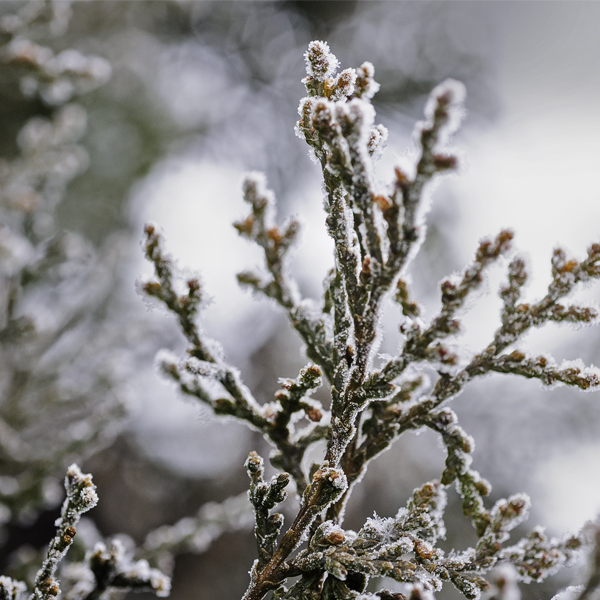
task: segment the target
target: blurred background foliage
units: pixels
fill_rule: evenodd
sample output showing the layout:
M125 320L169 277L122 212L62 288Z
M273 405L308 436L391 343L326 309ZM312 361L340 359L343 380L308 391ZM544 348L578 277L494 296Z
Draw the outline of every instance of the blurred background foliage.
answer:
M105 342L82 361L94 373L100 354L108 356L111 384L94 390L94 397L118 393L128 416L120 417L121 433L105 437L103 449L88 457L83 468L93 473L101 503L90 515L104 536L124 531L140 542L151 529L194 513L203 502L223 499L248 488L242 460L250 449L268 453L264 440L235 423L218 423L199 408L185 404L151 369L155 353L160 347L182 348L174 324L165 315L148 312L133 290L143 262L138 242L144 220L160 213L183 225L192 218L176 197L178 186L162 186L163 197L157 200L150 192L161 178L172 179L186 165L196 165L198 190L187 190L190 197L206 195L189 209L209 218L232 202L231 182L202 191L202 164L236 171L263 170L278 197L280 214L313 212L302 241L305 247L327 248L312 238L320 218L319 178L293 128L304 75L303 54L310 39L326 39L344 67L370 60L382 88L373 103L399 149L410 146L410 133L431 88L448 76L467 84L469 118L456 144L491 125L503 111L497 71L499 3L343 1L253 2L152 0L72 3L69 25L39 40L57 53L70 48L107 59L113 72L107 83L76 99L87 115L87 128L78 143L87 151L89 167L70 182L54 211L55 229L77 233L102 264L112 255L101 311L89 300L85 328L65 360L74 365L82 348L95 348L100 335ZM551 526L547 512L535 512L536 502L551 492L539 483L561 475L546 466L549 457L578 446L585 461L598 430L598 408L591 395L581 396L570 390L541 391L535 382L514 382L498 376L474 384L455 404L463 426L478 442L475 467L495 486L492 499L525 490L535 500L533 518ZM224 345L258 398L269 401L280 377L293 377L304 363L297 338L285 327L284 318L268 305L247 313L234 302L206 329L225 332ZM349 508L348 526L357 528L374 511L385 516L393 515L415 486L440 475L444 457L432 434L410 435L372 465L365 481L357 488ZM216 541L208 553L178 556L174 574L173 599L240 597L245 589L254 551L252 534L228 533ZM464 266L455 238L458 203L450 186L443 184L436 191L425 244L411 271L418 296L433 309L440 277ZM0 62L0 158L12 162L19 156L18 133L31 118L54 116L57 107L38 94L24 94L23 73L4 60ZM4 568L24 562L13 553L25 543L39 550L50 538L56 511L51 500L38 507L36 520L15 518L8 522L1 558ZM204 256L192 245L185 267L200 271L212 264L233 282L235 270L227 261L227 238L203 238ZM297 270L305 294L320 294L318 256L298 250ZM463 547L475 537L460 514L455 496L448 517L448 547ZM588 363L597 361L598 344L588 334L583 344L563 343L556 358L580 356ZM392 307L384 324L392 339L381 351L393 352L398 339ZM559 583L553 578L528 593L548 598ZM1 2L0 15L16 13L26 2ZM61 455L63 464L53 464L54 475L60 478L68 457ZM89 415L99 409L88 402ZM258 302L240 294L245 303Z

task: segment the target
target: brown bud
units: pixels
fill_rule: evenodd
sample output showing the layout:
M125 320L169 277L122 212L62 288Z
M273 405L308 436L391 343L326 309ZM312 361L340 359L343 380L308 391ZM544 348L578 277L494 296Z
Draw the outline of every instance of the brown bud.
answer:
M246 459L245 466L249 473L257 473L261 470L263 463L262 459L255 451L251 451Z
M255 219L253 215L249 215L244 221L239 221L234 223L234 227L238 230L239 233L248 235L251 233L253 225L254 225Z
M500 246L500 251L504 251L508 249L512 240L514 236L514 232L508 229L506 230L502 230L499 234L496 239L496 243Z
M575 260L571 260L564 264L560 270L561 274L562 273L572 272L578 265L578 262Z
M305 407L305 412L308 419L313 422L319 422L322 418L322 414L320 410L314 407L307 407L306 409Z
M339 530L335 530L331 532L324 538L330 543L336 545L338 545L344 542L345 538L344 533Z
M377 195L373 197L373 201L383 213L393 207L393 205L388 198L382 195Z
M491 492L491 487L489 483L489 482L482 480L475 482L475 487L478 493L482 496L486 496L490 494Z
M439 171L455 169L458 164L458 160L456 156L453 155L437 154L433 158L433 162L435 169Z
M349 369L352 365L354 360L354 351L353 347L349 346L347 346L345 355L345 359Z
M408 178L406 174L398 167L395 167L394 171L395 173L396 180L396 184L400 186L407 183L408 182Z
M363 284L368 284L371 279L371 266L370 264L371 260L369 256L364 258L360 275L360 279Z
M335 79L332 77L328 77L323 83L323 88L325 96L329 98L331 94L335 89L336 85Z
M455 297L456 286L452 282L448 280L444 280L441 284L442 302L450 302L454 300L456 296Z
M524 499L520 498L519 499L511 501L509 506L515 513L520 514L525 508L527 504Z
M160 283L156 282L146 282L148 283L144 284L143 289L147 294L151 295L155 295L159 294L162 289L162 287Z
M478 256L479 259L483 258L487 258L493 256L493 252L490 252L491 242L490 240L486 240L481 242L477 252Z
M283 237L280 232L278 227L273 227L267 231L267 234L269 238L270 239L277 245L281 243L283 241Z
M454 94L452 89L446 88L436 97L437 102L440 107L446 106L454 101Z
M416 540L414 548L416 553L420 558L425 559L431 559L433 555L433 548L429 545L420 540Z
M277 416L278 412L276 408L271 404L269 404L264 406L264 415L267 419L271 420L273 419ZM277 394L276 397L277 399Z
M218 398L213 403L215 414L230 414L233 405L231 401L227 399L223 398Z
M392 405L386 408L383 414L383 420L386 421L394 420L401 416L403 411L401 406L397 404Z
M458 356L445 347L441 345L437 349L437 353L440 361L444 364L449 365L456 365L458 360Z

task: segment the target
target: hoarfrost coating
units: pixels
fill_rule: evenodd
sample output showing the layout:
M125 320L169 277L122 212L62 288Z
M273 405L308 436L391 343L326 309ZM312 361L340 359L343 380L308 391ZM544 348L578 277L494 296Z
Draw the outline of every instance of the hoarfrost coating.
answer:
M308 76L303 81L309 95L300 102L298 129L323 171L327 230L334 243L335 266L326 279L322 307L303 300L288 268L289 252L300 226L294 219L278 226L273 208L275 199L262 177L249 176L243 188L251 215L235 223L236 230L264 250L266 273L242 272L237 280L280 305L304 343L309 363L295 380L284 380L272 403L259 404L236 370L213 352L195 321L202 292L197 279L188 280L189 293L177 296L171 263L154 225L145 227L146 256L154 264L155 278L144 285L145 292L163 302L178 320L192 359L170 364L166 372L183 393L212 408L216 414L231 416L262 432L274 449L270 462L281 471L266 482L262 457L251 451L245 464L251 481L249 499L254 508L257 554L244 600L259 600L272 591L278 600L297 598L396 598L387 590L364 595L368 578L387 577L407 585L412 598L422 598L451 582L468 600L474 600L492 584L483 576L499 564L513 564L518 581L540 581L575 558L583 542L579 536L547 537L539 526L508 547L509 532L526 519L531 504L526 494L515 494L486 507L491 486L473 467L474 439L460 426L455 412L443 405L457 396L469 382L491 372L510 373L552 384L558 382L584 389L598 389L600 381L594 372L574 364L557 368L548 356L529 357L515 346L529 329L551 322L595 323L598 314L592 307L558 303L580 283L600 277L600 245L594 243L583 260L570 259L559 249L552 258L553 279L545 296L535 304L518 302L527 277L522 258L514 257L508 269L508 283L501 288L502 323L485 348L466 356L460 345L447 342L460 331L466 300L479 289L488 268L513 251L510 229L480 242L473 261L460 275L442 280L440 313L425 321L404 274L425 233L421 207L424 194L437 175L457 168L457 158L445 147L462 116L463 86L449 80L431 92L424 120L415 128L419 153L411 170L397 167L389 191L378 189L372 175L372 160L386 134L376 123L368 92L375 88L372 67L334 78L338 63L324 42L312 42L306 54ZM427 427L439 435L447 456L441 477L417 488L395 518L372 517L358 533L342 528L348 498L370 463L405 432ZM454 483L461 498L463 515L472 522L479 541L473 548L446 553L436 544L445 533L446 488ZM375 360L384 303L392 295L401 308L400 327L403 339L398 355ZM288 496L285 488L293 478L300 503L298 513L285 533L283 514L271 511ZM325 379L331 396L329 406L314 403L308 396ZM303 459L310 445L319 443L327 447L319 462L310 466ZM289 589L284 586L288 577L300 577ZM431 380L419 372L427 365Z

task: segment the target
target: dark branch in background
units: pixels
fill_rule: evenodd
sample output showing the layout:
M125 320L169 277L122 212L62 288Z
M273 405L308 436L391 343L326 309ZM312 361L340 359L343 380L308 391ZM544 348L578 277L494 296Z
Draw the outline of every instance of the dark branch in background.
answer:
M110 363L116 335L106 334L102 316L107 310L116 285L115 266L124 245L114 238L97 252L88 241L74 233L57 230L53 213L63 199L67 185L86 169L88 156L80 141L86 130L86 110L72 100L104 84L110 78L111 66L104 58L85 55L73 48L57 52L33 40L63 36L70 20L70 2L33 1L16 3L14 15L4 10L0 18L0 66L2 81L15 93L34 100L35 112L23 125L14 140L16 153L9 159L0 159L0 418L0 471L15 484L0 491L0 505L6 522L26 521L51 505L44 488L76 458L80 459L113 438L124 412Z

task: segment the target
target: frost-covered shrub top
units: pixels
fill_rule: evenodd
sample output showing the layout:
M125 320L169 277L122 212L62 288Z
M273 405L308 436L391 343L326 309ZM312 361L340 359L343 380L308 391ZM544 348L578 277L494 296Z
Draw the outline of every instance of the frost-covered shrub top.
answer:
M261 431L274 448L269 460L281 472L265 481L263 459L252 451L247 461L258 556L251 569L245 600L257 600L272 592L277 599L397 599L429 597L450 582L467 598L476 599L484 589L494 596L518 599L517 582L540 581L571 560L582 543L582 537L548 538L540 527L508 545L509 532L526 519L530 504L525 494L516 494L489 507L486 502L492 486L471 466L474 441L459 425L456 413L446 406L473 379L494 371L538 379L545 385L567 384L591 391L600 385L599 371L576 362L557 365L549 356L530 356L518 348L524 333L550 321L592 324L598 319L595 309L564 300L578 284L600 276L600 244L593 244L582 261L568 257L558 248L552 257L552 281L545 296L535 303L520 303L520 292L527 279L524 260L512 252L512 232L502 230L495 239L481 241L472 263L459 275L441 281L441 311L427 322L420 317L421 307L412 299L407 270L425 234L422 198L431 179L456 167L458 161L446 145L463 118L464 86L449 79L434 89L425 108L425 120L416 125L419 155L410 171L397 167L387 188L375 185L372 166L383 150L389 132L376 122L371 99L378 89L371 63L338 72L339 63L325 42L313 41L305 54L307 96L300 101L296 134L309 145L311 157L321 167L325 194L326 228L335 245L335 265L325 282L321 305L302 298L287 268L288 252L297 236L300 225L294 218L277 225L274 196L261 174L249 173L242 189L251 214L235 225L239 233L264 249L265 269L238 274L239 282L278 303L303 341L309 363L295 379L285 379L273 402L261 406L215 343L205 337L195 321L204 293L196 279L187 280L183 294L155 226L146 225L146 255L155 265L156 279L144 285L145 292L166 305L176 316L189 345L187 359L162 361L162 371L176 382L182 392L210 406L216 414L232 416ZM448 455L440 479L423 484L393 518L370 517L358 532L343 529L344 511L354 485L359 483L369 463L405 432L426 427L438 433ZM452 341L462 327L460 317L467 297L481 285L486 269L502 256L511 256L506 282L499 292L503 302L501 324L487 346L471 354ZM463 513L478 534L475 547L444 552L437 544L445 535L446 488L453 484L462 498ZM382 337L379 328L382 306L390 297L401 307L402 347L396 356L374 360ZM288 528L275 507L286 499L289 483L300 500L299 512ZM366 590L371 578L389 577L405 585L405 593ZM321 462L305 470L301 462L308 447L323 440L327 446ZM309 396L325 382L331 396L326 407ZM600 582L597 568L581 595L586 597ZM424 364L434 376L425 377Z

